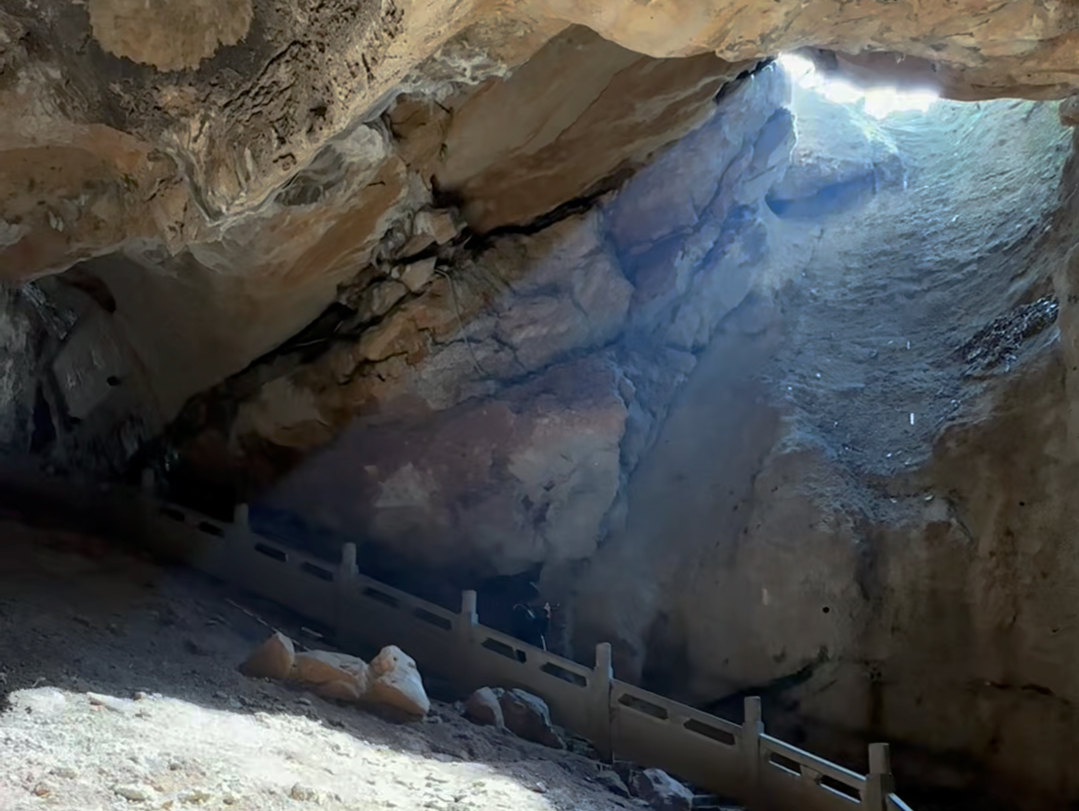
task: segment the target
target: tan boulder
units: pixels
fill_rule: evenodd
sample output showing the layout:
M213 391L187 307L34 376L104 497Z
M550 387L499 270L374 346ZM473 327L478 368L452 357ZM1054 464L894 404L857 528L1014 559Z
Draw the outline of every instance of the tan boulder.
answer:
M352 702L359 701L366 693L369 685L368 666L362 659L344 654L325 651L310 651L296 655L294 665L288 678L292 681L310 685L313 691L324 698Z
M251 653L245 662L240 666L240 670L245 676L256 678L284 679L288 677L293 668L296 656L293 644L290 638L281 633L276 632Z
M475 691L468 699L465 704L465 717L476 724L501 728L505 726L503 713L500 703L500 698L504 691L496 688L483 687Z
M370 679L366 700L395 708L411 716L425 716L431 707L414 660L399 648L391 645L384 648L371 662L369 667Z

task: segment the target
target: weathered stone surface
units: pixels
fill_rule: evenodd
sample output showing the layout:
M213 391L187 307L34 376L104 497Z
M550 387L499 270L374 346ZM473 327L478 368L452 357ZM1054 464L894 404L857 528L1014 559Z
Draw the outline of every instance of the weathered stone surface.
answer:
M275 633L260 646L254 650L240 667L241 672L248 677L258 678L285 679L289 677L295 663L296 656L292 640L283 634Z
M163 70L172 70L197 67L202 60L211 56L223 45L234 45L248 32L253 14L251 0L227 0L221 3L214 0L177 0L148 3L137 0L88 0L88 11L94 36L104 49L117 56L152 65Z
M420 717L425 716L430 709L430 703L414 660L395 646L387 646L372 660L369 666L370 680L365 699L390 706L411 716Z
M345 654L316 650L296 654L293 668L286 678L311 686L313 692L325 698L353 702L358 701L366 695L370 686L369 667L364 661L356 657Z
M647 769L642 771L635 771L631 776L629 788L634 795L644 800L656 811L689 811L693 803L693 791L660 769Z
M437 260L433 257L406 266L400 273L400 279L410 292L419 294L430 282L434 275Z
M855 107L831 103L817 93L799 93L799 103L792 106L797 134L797 141L783 176L768 191L770 205L781 216L799 213L803 216L818 216L853 205L859 196L886 186L904 182L904 168L896 147L876 121ZM811 125L798 129L798 116L812 121Z
M567 746L552 724L549 709L544 701L538 697L521 689L505 691L498 697L506 727L515 734L524 739L557 749L563 749Z
M470 695L465 704L465 716L476 724L488 726L504 727L505 723L499 697L505 691L484 687L477 690Z
M529 383L507 389L497 400L470 402L437 414L356 424L320 456L318 464L298 470L275 494L276 505L333 518L333 526L364 524L373 538L393 546L401 553L441 564L486 560L507 573L519 572L541 560L581 558L595 548L603 519L620 485L620 443L627 413L619 392L619 374L609 359L598 357L554 368Z

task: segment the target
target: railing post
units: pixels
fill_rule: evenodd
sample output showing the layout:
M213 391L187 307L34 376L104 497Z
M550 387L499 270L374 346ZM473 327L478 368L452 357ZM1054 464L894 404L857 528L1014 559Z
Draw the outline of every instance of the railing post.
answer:
M457 640L460 649L458 657L458 671L463 681L469 689L475 689L481 686L481 674L477 671L476 664L473 660L475 650L473 646L475 638L475 629L479 622L477 606L477 592L473 590L464 590L461 597L461 606L456 626Z
M867 811L886 811L887 805L887 797L894 789L894 780L891 769L889 744L885 743L875 743L869 745L869 769L863 801Z
M474 628L478 624L477 597L477 592L473 590L464 590L462 594L458 631L462 644L471 645L474 634Z
M596 645L595 662L590 681L590 693L592 712L593 743L601 759L610 763L613 758L613 741L611 695L613 675L612 647L610 643L600 643Z
M348 598L348 591L351 587L358 573L357 560L357 551L355 543L344 543L341 550L341 557L335 579L335 633L339 644L349 644L351 639L351 630L348 625L352 615Z
M759 811L763 806L763 789L761 777L761 735L765 732L762 718L761 699L755 696L744 698L744 720L741 730L741 740L743 751L745 774L748 795L747 800L751 811Z
M238 503L234 506L233 515L233 522L238 528L249 529L250 524L249 517L249 505L246 503Z
M341 551L341 560L339 566L339 579L343 582L355 579L358 573L357 558L357 548L355 543L350 542L343 544Z

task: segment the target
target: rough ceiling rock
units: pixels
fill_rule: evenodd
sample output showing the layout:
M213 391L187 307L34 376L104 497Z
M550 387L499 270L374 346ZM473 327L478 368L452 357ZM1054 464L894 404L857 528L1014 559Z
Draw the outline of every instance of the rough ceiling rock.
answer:
M482 3L259 3L250 17L245 0L216 4L95 0L87 7L58 0L40 0L27 6L5 0L0 17L0 100L7 114L0 128L0 148L6 151L73 147L90 154L68 156L98 187L74 194L71 185L45 182L28 196L41 203L32 215L9 203L0 208L6 242L20 232L20 242L0 252L0 265L8 278L60 270L76 261L142 238L158 239L175 252L205 236L204 229L255 212L333 139L384 108L388 96L403 88L446 93L446 75L472 82L513 69L568 23L582 24L622 47L657 59L715 53L727 63L742 64L781 51L810 45L853 54L878 51L909 55L932 65L945 91L965 98L1016 95L1044 98L1066 96L1079 84L1076 61L1078 11L1069 3L883 3L822 0L801 4L570 3L563 0L515 4L495 11ZM507 138L527 140L533 169L576 160L590 141L587 101L618 68L607 57L595 73L559 80L559 67L523 73L512 93L488 89L473 103L484 110L498 109L500 99L523 111L533 104L518 95L521 85L547 91L566 86L559 110L566 130L560 134L549 126L509 127ZM485 163L505 152L484 138L481 165L475 165L474 125L458 121L452 129L444 180L466 192L493 185L503 189L498 204L508 200L525 170ZM624 51L622 82L663 82L654 72L676 69L665 63L636 62ZM631 128L672 112L663 105L666 84L648 96L651 103L619 117ZM681 68L703 79L710 69L705 59ZM98 216L76 217L72 201L101 211ZM566 53L569 42L541 56L537 66ZM519 202L508 217L529 217L534 209ZM695 82L682 83L678 92L693 97ZM472 209L493 211L495 204L476 200ZM189 69L161 74L150 65ZM615 151L600 169L617 164ZM3 164L22 159L16 151Z
M213 55L220 46L235 45L248 33L253 13L251 0L89 0L87 7L94 37L106 52L164 70L196 68L202 60Z

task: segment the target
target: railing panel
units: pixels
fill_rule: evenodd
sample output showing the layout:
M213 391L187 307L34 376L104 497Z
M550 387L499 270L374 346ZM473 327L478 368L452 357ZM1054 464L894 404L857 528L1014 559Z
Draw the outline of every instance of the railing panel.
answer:
M422 671L455 679L462 678L465 673L466 659L454 632L456 618L416 599L403 599L397 591L358 577L340 584L337 597L336 641L339 646L348 649L396 645L415 659Z
M144 505L144 519L148 530L146 537L152 548L169 558L180 560L208 574L221 579L233 579L234 569L229 558L231 546L224 535L202 533L195 529L196 517L173 506L153 501Z
M511 636L471 622L468 611L460 615L354 572L355 550L342 566L334 566L274 539L251 533L245 523L226 524L172 504L139 497L135 502L147 542L157 550L277 602L334 630L336 643L347 650L396 644L416 659L423 671L444 676L466 687L490 686L521 687L545 699L556 722L597 742L609 731L613 753L650 767L658 767L714 793L753 803L754 810L849 811L865 808L868 778L763 733L755 720L752 730L622 682L597 677L592 669L525 644ZM912 811L897 795L888 792L882 804L889 811ZM880 803L880 785L891 785L887 762L877 767L876 802ZM756 793L748 783L756 769L761 777ZM602 669L608 673L609 648Z
M816 772L827 776L858 791L864 788L866 781L865 776L840 766L790 744L768 735L761 735L761 753L771 752L795 762L807 766Z
M269 598L298 613L330 627L336 624L336 604L335 573L321 561L285 548L242 530L229 532L227 539L231 546L231 558L234 565L233 578L238 585L252 592Z
M586 735L592 731L587 728L589 718L591 671L581 665L524 644L513 637L482 626L474 628L473 643L467 650L473 676L473 686L517 687L536 694L547 702L555 723Z
M721 795L734 795L736 799L744 799L744 763L739 743L740 727L728 721L714 717L619 681L614 681L611 694L612 722L612 742L615 755L651 766L662 768L695 785ZM694 721L707 728L685 726Z
M761 735L761 796L768 808L797 808L803 811L855 811L861 807L866 782L865 777L767 735Z

